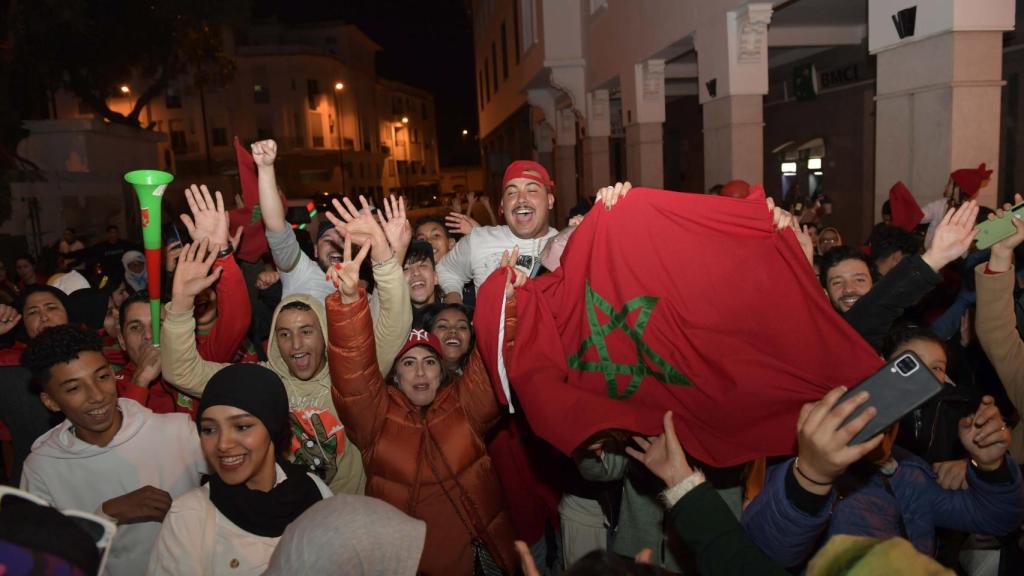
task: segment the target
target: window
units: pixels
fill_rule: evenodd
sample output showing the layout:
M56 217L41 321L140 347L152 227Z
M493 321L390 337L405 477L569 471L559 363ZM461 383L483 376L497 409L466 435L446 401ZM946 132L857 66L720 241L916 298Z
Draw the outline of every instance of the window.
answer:
M502 64L503 80L507 80L509 73L507 43L506 23L503 21L500 29L502 49Z
M319 107L320 93L318 83L316 79L307 79L307 89L308 105L310 110L315 110Z
M392 104L392 113L397 116L402 114L403 112L402 99L398 96L394 96Z
M180 90L174 88L168 87L165 96L166 109L179 109L182 107Z
M227 133L226 128L218 128L216 127L212 129L212 136L213 146L228 146Z
M405 146L404 137L404 133L405 127L396 127L395 132L395 147L401 147Z
M499 87L498 74L496 43L492 42L491 59L494 65L492 69L493 75L493 80L495 93L497 92Z
M183 121L179 119L180 120L169 120L169 128L171 139L171 144L172 150L176 153L187 153L188 149L188 145L187 138Z
M491 93L490 76L490 70L489 61L485 59L484 66L485 91L487 102L489 102Z
M293 142L296 147L304 147L307 145L305 139L305 127L303 113L299 111L293 113L294 129L294 138Z
M519 13L520 9L519 2L522 0L517 0L513 8L513 25L514 47L514 56L516 65L520 64L520 25L519 27L520 20Z
M322 114L316 113L311 113L309 117L310 126L310 130L312 137L312 143L313 147L320 148L324 148L324 135Z
M520 0L521 18L522 38L523 42L522 51L524 53L530 49L538 40L535 36L535 0Z
M485 103L484 86L484 72L481 68L478 73L478 84L479 106L482 111Z
M269 103L270 99L270 95L268 87L262 84L254 84L253 90L254 92L254 103L264 104Z

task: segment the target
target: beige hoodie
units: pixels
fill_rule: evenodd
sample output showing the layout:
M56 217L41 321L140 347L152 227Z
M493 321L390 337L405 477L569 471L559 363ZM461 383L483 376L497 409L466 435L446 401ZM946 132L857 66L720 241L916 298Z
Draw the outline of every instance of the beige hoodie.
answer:
M366 480L358 448L346 439L331 398L331 385L326 361L323 368L309 380L300 380L292 375L282 357L275 338L270 337L267 354L270 362L262 363L281 377L288 394L295 436L292 448L300 450L293 457L320 473L334 493L363 494ZM207 361L198 356L195 341L195 321L191 310L184 313L173 313L169 304L162 330L162 371L164 380L190 395L200 397L209 379L226 364ZM323 304L309 295L293 294L283 299L275 311L271 334L275 333L277 318L282 307L293 302L302 302L316 313L323 331L326 325L326 318ZM323 424L323 431L318 435L313 423L314 417ZM317 457L329 453L336 454L333 463ZM325 344L328 337L324 331Z

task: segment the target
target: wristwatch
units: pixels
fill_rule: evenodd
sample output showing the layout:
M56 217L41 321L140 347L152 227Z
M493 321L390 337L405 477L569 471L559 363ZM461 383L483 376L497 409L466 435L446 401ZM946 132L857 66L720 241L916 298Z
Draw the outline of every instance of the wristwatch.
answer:
M234 252L234 248L229 241L228 246L217 253L217 259L221 259L226 257L230 255Z

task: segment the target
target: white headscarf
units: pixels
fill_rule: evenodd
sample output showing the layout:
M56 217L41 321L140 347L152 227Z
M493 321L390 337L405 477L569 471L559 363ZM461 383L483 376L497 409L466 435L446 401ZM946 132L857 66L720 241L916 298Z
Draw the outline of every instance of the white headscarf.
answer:
M131 289L135 291L139 291L146 290L148 278L146 268L146 261L144 255L138 251L132 250L124 253L122 257L122 262L125 274L125 279ZM134 273L129 268L129 264L135 262L141 262L144 270L140 273Z
M264 576L281 576L299 574L335 574L343 566L345 574L353 576L415 576L425 541L426 523L408 516L390 504L375 498L341 493L316 503L289 525L279 540Z

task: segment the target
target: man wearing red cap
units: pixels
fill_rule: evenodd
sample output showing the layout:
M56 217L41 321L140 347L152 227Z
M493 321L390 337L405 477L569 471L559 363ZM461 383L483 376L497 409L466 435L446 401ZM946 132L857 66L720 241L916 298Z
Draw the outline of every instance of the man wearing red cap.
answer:
M516 266L532 277L539 271L541 253L548 239L556 235L557 230L549 226L549 215L554 203L551 180L545 168L537 162L521 160L510 163L503 177L500 211L507 225L478 227L458 242L454 248L440 260L437 268L438 278L447 302L461 302L461 288L467 282L472 280L478 289L489 274L499 267L502 253L518 245L520 251Z

